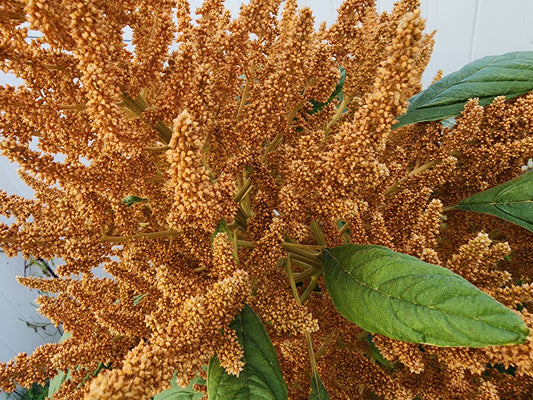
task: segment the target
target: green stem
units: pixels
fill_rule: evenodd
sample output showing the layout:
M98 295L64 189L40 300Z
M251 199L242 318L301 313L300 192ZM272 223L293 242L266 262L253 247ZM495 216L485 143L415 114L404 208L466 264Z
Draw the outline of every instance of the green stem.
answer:
M286 272L293 294L293 295L298 302L299 300L299 295L297 290L296 285L292 271L290 255L289 255L286 263L285 264Z
M451 205L453 206L447 206L442 208L441 212L445 212L449 211L456 210L456 205Z
M300 261L308 264L312 266L313 268L320 269L322 264L321 263L321 259L319 259L309 258L296 253L290 253L292 258L296 261Z
M322 231L321 230L320 225L318 221L313 221L310 225L310 227L317 241L320 246L324 247L326 246L326 242L325 237Z
M311 366L312 370L312 374L316 377L318 377L318 372L317 365L314 352L311 338L311 334L309 332L305 332L305 335L308 346L310 359Z
M340 118L347 106L350 102L352 100L352 96L347 96L349 95L344 94L343 99L341 103L337 108L336 112L333 117L330 121L326 126L324 130L324 136L326 137L329 135L330 129L338 120Z
M241 240L237 240L237 245L243 247L254 248L255 244L252 242Z
M296 300L301 304L303 303L309 294L306 295L306 293L312 285L311 283L302 296L302 298L299 297L294 277L292 273L291 264L291 257L289 253L288 258L286 265L286 271L293 294ZM305 334L306 340L308 347L312 372L315 377L318 377L318 371L310 333L306 331Z
M140 118L142 114L146 109L148 107L148 103L144 100L143 96L138 96L135 100L125 93L121 94L121 102L120 106L124 107L126 112L136 118ZM159 132L159 136L161 140L165 144L169 144L170 140L172 136L172 129L162 121L158 121L155 125L151 123L146 124Z
M143 239L141 238L149 239L178 236L178 232L171 230L167 230L165 231L145 233L136 234L128 236L112 236L102 235L100 240L105 242L120 243L124 243L129 241L133 239Z
M236 115L236 119L239 119L239 117L246 103L251 83L251 79L247 78L246 82L245 87L241 96L241 99L238 110Z
M333 336L336 332L336 328L333 328L333 329L322 342L323 343L319 350L315 353L315 356L317 360L319 359L326 354L327 350L327 346L326 345L330 343L333 337Z
M321 261L321 255L320 251L324 248L320 245L304 245L296 243L291 243L285 242L281 245L284 249L293 253L298 254L307 258L314 260Z
M240 264L239 260L238 251L238 228L232 232L233 234L233 248L234 254L237 264Z
M152 127L159 132L159 136L162 142L166 144L169 144L172 136L172 129L162 121L158 121L154 126L151 124L147 124L151 127Z
M243 198L248 194L252 187L252 184L249 179L246 179L243 184L243 185L234 196L234 199L236 203L240 203Z
M266 164L267 158L269 153L276 150L279 146L281 143L283 139L283 134L279 131L274 138L269 144L266 149L265 152L262 157L262 162Z
M304 268L304 270L306 270L310 268L312 268L316 269L316 266L314 266L306 262L298 260L292 259L292 264L293 264L302 268Z
M311 267L295 275L294 276L295 281L298 282L305 280L321 272L321 269L314 266L311 266ZM291 261L295 264L298 265L295 259Z
M339 229L339 233L341 236L346 233L349 228L349 222L347 222Z
M316 273L311 276L311 281L304 292L300 298L300 303L304 303L313 291L317 285L318 279L320 272Z
M247 218L243 211L242 210L240 206L237 210L237 211L234 216L234 219L245 231L247 227Z
M443 161L440 159L436 160L434 160L427 163L414 169L411 171L405 176L400 179L396 182L388 189L384 192L384 195L387 196L397 191L397 190L402 183L410 177L414 176L431 168L441 163Z

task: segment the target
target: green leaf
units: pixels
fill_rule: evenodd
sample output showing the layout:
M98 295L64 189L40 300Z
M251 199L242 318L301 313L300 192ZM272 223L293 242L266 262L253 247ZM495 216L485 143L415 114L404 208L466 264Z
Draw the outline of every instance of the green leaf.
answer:
M174 378L171 383L172 387L171 388L160 393L153 397L153 400L197 400L201 399L205 395L202 393L198 393L193 389L193 385L196 383L204 384L205 382L200 377L196 377L198 378L193 379L186 388L181 387L175 382Z
M145 293L140 295L134 296L133 301L133 305L135 306L139 304L149 293Z
M48 390L48 397L53 400L53 394L60 390L62 385L64 381L70 378L70 371L67 371L67 374L62 371L58 371L58 373L50 382Z
M95 377L99 374L102 369L111 369L111 363L107 364L102 363L104 362L99 362L96 368L92 373L88 372L81 382L78 385L76 389L78 389L82 387L87 381L87 380L91 378L91 376ZM69 373L66 379L70 379L70 371ZM75 369L79 369L79 365L78 367Z
M469 197L456 205L451 207L452 209L463 210L486 213L499 217L505 220L517 224L533 233L533 171L529 171L512 180L505 183Z
M349 244L324 250L322 255L326 287L336 308L340 314L370 333L377 333L403 341L445 346L479 347L497 345L517 344L525 342L530 332L526 325L516 313L502 305L458 275L445 268L427 263L408 255L395 252L383 246Z
M224 219L221 219L218 223L216 228L214 232L211 236L211 244L213 244L214 239L217 235L219 233L224 232L228 235L228 240L232 241L233 240L233 236Z
M486 105L491 103L495 97L503 95L509 100L533 90L533 52L529 51L507 53L503 55L485 57L469 63L460 70L446 76L410 99L407 112L398 118L398 123L392 126L393 130L405 125L419 122L440 120L453 116L459 116L468 100L472 98L479 98L479 105Z
M384 366L386 369L393 370L395 367L392 363L383 356L381 352L374 343L373 338L371 334L369 334L366 339L369 345L370 356L380 365Z
M138 203L148 202L148 199L142 198L135 196L134 196L131 195L126 197L121 200L123 202L129 207L130 207L135 204Z
M334 90L326 102L319 102L315 100L309 100L313 106L312 110L309 112L309 116L321 111L325 106L341 95L344 85L346 77L346 73L345 69L341 66L339 68L341 73L341 77Z
M281 400L288 399L288 391L282 375L274 348L260 319L249 306L245 305L243 309L229 326L236 332L240 344L244 352L244 368L238 376L228 374L220 364L217 356L213 357L210 361L208 369L208 400L225 400L229 399L236 400Z
M59 337L58 343L62 343L68 339L72 336L71 332L64 332L60 338Z
M311 388L311 392L309 398L309 400L330 400L328 395L317 373L312 375Z
M61 387L64 381L70 377L70 370L66 373L62 371L58 371L58 374L54 378L50 380L50 383L48 389L48 397L52 399L52 395L58 391ZM71 332L64 332L60 338L58 344L63 342L71 337Z
M11 399L15 398L21 400L46 400L48 394L49 380L46 380L46 382L43 386L37 383L33 383L29 389L19 387L14 394L18 395L15 397L11 395L5 395L0 398L5 399Z

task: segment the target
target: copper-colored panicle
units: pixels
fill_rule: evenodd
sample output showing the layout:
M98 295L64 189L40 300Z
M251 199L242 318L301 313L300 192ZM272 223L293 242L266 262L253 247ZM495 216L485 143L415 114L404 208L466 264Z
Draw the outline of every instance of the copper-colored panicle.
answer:
M533 378L533 342L517 346L471 349L423 347L375 335L372 343L396 368L394 373L369 359L369 335L340 316L332 305L321 277L303 305L294 299L304 291L286 281L287 243L315 245L318 225L328 247L344 243L379 244L449 268L511 308L517 308L528 325L533 328L531 272L532 236L490 216L441 211L465 197L519 175L533 152L533 94L506 103L502 97L483 108L472 99L451 129L431 121L391 130L396 118L406 110L407 100L421 89L420 78L432 52L433 34L425 34L417 0L400 0L392 12L379 14L372 0L345 0L335 23L315 30L311 9L298 9L296 1L253 0L244 4L234 20L219 0L206 0L193 18L187 0L47 1L0 1L0 69L23 78L25 85L0 87L0 147L2 154L20 166L20 176L36 193L30 200L0 192L0 214L13 219L0 225L0 243L6 254L62 259L57 279L20 278L22 284L56 294L39 298L40 311L72 334L64 343L43 346L0 366L0 389L13 391L15 383L27 386L68 370L72 373L54 399L147 399L169 387L174 374L181 385L190 382L215 353L229 373L240 374L242 352L229 325L246 301L263 320L277 352L291 399L308 399L309 377L306 332L311 334L320 377L332 399L451 399L529 399ZM329 99L341 77L340 66L347 72L341 96ZM514 376L485 368L498 364L517 367ZM297 264L314 263L312 250L307 259L294 260L294 274L302 273ZM91 271L100 264L111 277L98 279ZM123 41L123 31L132 30L132 51ZM143 200L129 206L123 200L130 195ZM31 39L26 23L42 37ZM92 376L100 361L109 367ZM313 106L328 102L316 113Z

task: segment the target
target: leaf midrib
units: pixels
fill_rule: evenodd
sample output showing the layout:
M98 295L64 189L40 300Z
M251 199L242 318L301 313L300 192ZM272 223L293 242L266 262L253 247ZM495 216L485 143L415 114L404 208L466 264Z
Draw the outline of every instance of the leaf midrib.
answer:
M371 286L363 282L350 273L337 259L329 252L328 252L335 261L343 270L347 274L352 278L359 284L393 299L412 305L432 309L447 315L454 317L463 318L469 320L474 320L487 325L509 332L515 332L506 328L486 322L478 318L466 317L462 315L455 314L447 312L437 308L409 301L403 299L389 294ZM431 274L434 276L444 276L439 274ZM423 274L427 276L427 274Z
M501 205L512 204L533 203L533 200L529 200L509 201L504 201L498 202L500 201L492 202L482 202L484 201L479 202L459 203L458 206L465 205L492 205L496 207L496 206Z

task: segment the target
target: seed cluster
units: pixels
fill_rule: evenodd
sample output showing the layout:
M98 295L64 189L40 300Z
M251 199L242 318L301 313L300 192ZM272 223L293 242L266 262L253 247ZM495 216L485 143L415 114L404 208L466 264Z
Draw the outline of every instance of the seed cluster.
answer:
M432 34L426 35L417 0L399 0L391 13L378 13L373 0L345 0L334 24L316 29L310 8L297 9L296 0L250 0L233 20L221 0L205 0L193 18L187 0L63 0L60 5L46 0L0 1L0 69L24 80L23 86L0 86L0 151L19 166L20 177L36 192L31 200L0 191L0 214L11 220L0 224L0 244L6 254L61 259L56 279L20 278L20 283L55 295L39 297L40 311L72 336L60 344L50 344L0 365L0 389L8 391L53 377L61 370L71 373L54 399L148 399L170 386L173 376L184 386L216 355L229 373L240 374L243 353L229 324L246 302L260 316L274 345L292 400L309 398L309 356L305 334L310 334L320 376L331 399L530 399L533 395L533 341L517 346L474 349L419 346L367 333L340 316L331 303L322 277L307 295L301 286L291 288L286 269L291 245L379 244L451 269L518 313L531 328L533 238L528 231L493 217L443 209L473 194L518 176L533 153L533 93L508 102L502 97L485 107L470 99L454 127L443 127L436 121L390 129L410 98L421 89L420 78L433 48ZM293 275L306 287L312 278L305 268L317 260L292 260ZM330 97L341 78L341 66L346 74L342 95ZM125 29L133 31L132 50L122 41ZM108 274L104 279L92 273L100 265ZM372 356L379 350L394 368ZM131 206L122 201L130 195L140 200ZM99 362L107 366L95 376ZM31 39L29 29L43 36ZM307 297L303 305L294 297Z

